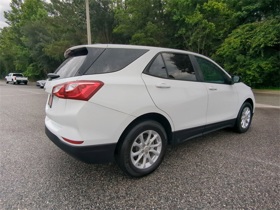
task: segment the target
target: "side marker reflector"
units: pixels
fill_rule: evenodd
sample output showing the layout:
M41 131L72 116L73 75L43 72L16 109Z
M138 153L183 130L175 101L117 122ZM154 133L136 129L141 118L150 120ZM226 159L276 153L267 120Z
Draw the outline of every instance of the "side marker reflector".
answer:
M80 141L72 140L62 137L66 142L73 144L81 144L85 141Z

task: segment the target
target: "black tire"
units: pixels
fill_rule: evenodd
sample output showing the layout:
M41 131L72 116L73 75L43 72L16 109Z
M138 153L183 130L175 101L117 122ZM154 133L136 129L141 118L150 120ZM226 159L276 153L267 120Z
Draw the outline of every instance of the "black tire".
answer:
M27 83L29 82L24 82L25 85L29 84Z
M6 85L7 84L10 82L6 81Z
M241 106L237 119L236 120L235 128L234 126L235 131L239 133L243 133L247 131L249 128L251 124L253 114L252 111L252 105L250 103L246 102Z
M21 83L17 81L16 83L19 85Z
M156 121L149 120L147 121L143 121L135 125L127 134L124 138L122 142L118 147L116 159L119 166L125 173L132 177L141 177L147 175L151 173L158 168L162 161L163 160L167 145L167 136L165 131L163 127ZM141 135L147 142L138 143L142 141L140 137ZM135 157L132 156L134 152ZM139 159L138 163L135 162Z

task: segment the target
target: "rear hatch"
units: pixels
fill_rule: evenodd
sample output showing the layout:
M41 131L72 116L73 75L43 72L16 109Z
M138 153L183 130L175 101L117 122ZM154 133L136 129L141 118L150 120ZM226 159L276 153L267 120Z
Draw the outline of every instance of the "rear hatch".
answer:
M66 60L60 65L54 73L55 74L52 74L58 76L54 79L46 81L45 88L46 92L51 93L54 86L58 84L70 81L77 80L77 78L85 73L96 59L100 56L105 49L106 48L92 48L80 47L82 48L71 49L73 50L68 50L65 52L65 56Z
M121 48L115 47L107 48L107 45L99 45L95 46L78 46L66 50L65 55L66 60L62 63L54 73L48 76L54 78L51 80L46 82L45 89L49 94L48 104L50 108L55 104L61 107L61 112L65 108L67 100L64 99L73 99L83 101L88 101L104 84L108 73L112 73L123 69L148 51L147 49Z

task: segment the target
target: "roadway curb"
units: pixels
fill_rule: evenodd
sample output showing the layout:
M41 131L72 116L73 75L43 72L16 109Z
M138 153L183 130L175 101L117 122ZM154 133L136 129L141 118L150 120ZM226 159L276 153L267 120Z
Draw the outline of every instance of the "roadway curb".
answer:
M259 104L257 103L255 107L258 108L269 108L280 109L280 106L275 106L264 104Z
M276 95L280 96L280 91L276 90L275 91L263 90L253 90L253 93L256 94L265 94L272 95Z

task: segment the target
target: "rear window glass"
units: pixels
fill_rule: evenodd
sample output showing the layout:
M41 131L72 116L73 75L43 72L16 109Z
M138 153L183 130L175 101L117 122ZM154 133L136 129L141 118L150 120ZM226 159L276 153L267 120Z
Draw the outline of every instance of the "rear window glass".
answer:
M124 49L112 48L110 49L106 49L100 56L92 65L89 69L85 74L87 75L94 74L98 74L114 72L120 70L124 68L131 63L148 51L149 50L135 49Z
M70 57L65 60L55 72L55 74L57 74L61 77L59 78L64 78L71 77L75 76L81 66L85 60L86 56L87 55L79 55L81 56Z
M12 74L14 75L12 76L23 77L23 74L17 73L16 74Z

